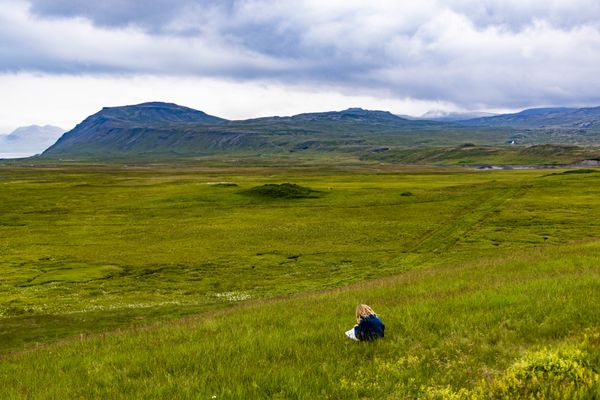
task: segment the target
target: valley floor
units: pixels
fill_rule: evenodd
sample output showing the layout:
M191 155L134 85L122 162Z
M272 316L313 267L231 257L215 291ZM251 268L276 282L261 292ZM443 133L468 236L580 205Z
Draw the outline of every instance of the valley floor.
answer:
M7 398L517 398L593 397L600 395L600 223L594 216L600 212L600 171L527 170L517 171L481 171L420 167L226 168L160 166L136 167L85 166L21 167L0 166L0 384ZM353 324L353 309L358 302L370 303L386 322L386 338L374 344L352 343L342 335ZM315 190L309 196L294 198L249 189L288 182Z

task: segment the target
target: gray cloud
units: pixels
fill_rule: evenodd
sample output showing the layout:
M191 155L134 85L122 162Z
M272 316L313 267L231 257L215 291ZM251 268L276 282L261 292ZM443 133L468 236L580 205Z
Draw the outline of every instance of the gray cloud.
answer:
M39 17L69 18L80 17L88 19L98 26L111 27L119 27L131 25L136 25L152 31L160 31L163 26L169 23L184 13L186 9L198 6L213 7L219 2L209 1L200 2L191 0L179 1L162 0L130 1L110 1L44 0L31 0L30 5L30 12Z
M295 2L256 0L237 1L175 0L85 2L73 0L30 0L28 7L10 0L0 0L5 5L0 12L0 69L7 71L37 71L53 73L95 73L179 75L214 77L238 80L266 80L315 86L338 87L342 90L373 93L384 92L402 98L446 101L464 108L518 107L555 104L579 105L600 103L600 85L595 68L600 61L600 2L589 0L555 1L527 0L470 0L403 2L374 0L370 2L308 0Z

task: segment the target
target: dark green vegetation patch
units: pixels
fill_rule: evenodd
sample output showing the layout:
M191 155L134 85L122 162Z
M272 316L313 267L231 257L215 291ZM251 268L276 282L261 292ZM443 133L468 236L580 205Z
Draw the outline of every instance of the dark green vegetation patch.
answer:
M595 173L599 172L598 170L590 169L574 169L572 170L568 170L563 172L563 174L584 174Z
M291 199L314 198L321 197L322 192L314 190L310 188L291 183L284 183L282 184L268 184L257 186L245 191L241 192L242 194L264 198L279 199Z
M231 182L220 182L216 183L211 184L216 187L235 187L239 186L235 183Z
M600 172L600 170L594 169L584 168L581 168L577 169L571 169L558 173L547 174L549 175L547 176L562 175L568 175L589 174L596 173Z

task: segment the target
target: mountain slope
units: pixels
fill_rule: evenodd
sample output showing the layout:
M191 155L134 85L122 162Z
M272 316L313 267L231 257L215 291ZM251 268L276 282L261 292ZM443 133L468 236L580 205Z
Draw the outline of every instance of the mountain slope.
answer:
M531 128L535 129L552 128L577 129L596 129L600 128L600 107L580 108L569 108L560 107L556 108L545 108L529 109L513 114L506 114L495 116L478 118L460 121L461 124L482 126L499 127Z
M70 131L64 134L55 144L45 151L43 155L67 154L71 153L124 152L137 148L141 151L154 147L159 147L164 141L177 132L186 131L191 126L202 124L220 124L227 120L209 115L201 111L169 103L151 102L134 105L119 107L107 107L87 118Z

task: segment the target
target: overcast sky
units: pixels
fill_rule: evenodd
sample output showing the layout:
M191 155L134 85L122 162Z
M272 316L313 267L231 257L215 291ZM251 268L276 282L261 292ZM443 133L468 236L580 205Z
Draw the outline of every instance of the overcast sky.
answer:
M501 111L552 105L579 106L600 105L600 3L596 0L419 0L407 1L347 0L249 1L221 0L0 0L0 133L24 124L52 124L68 129L102 107L153 101L170 101L230 119L341 109L354 106L417 116L431 109Z

